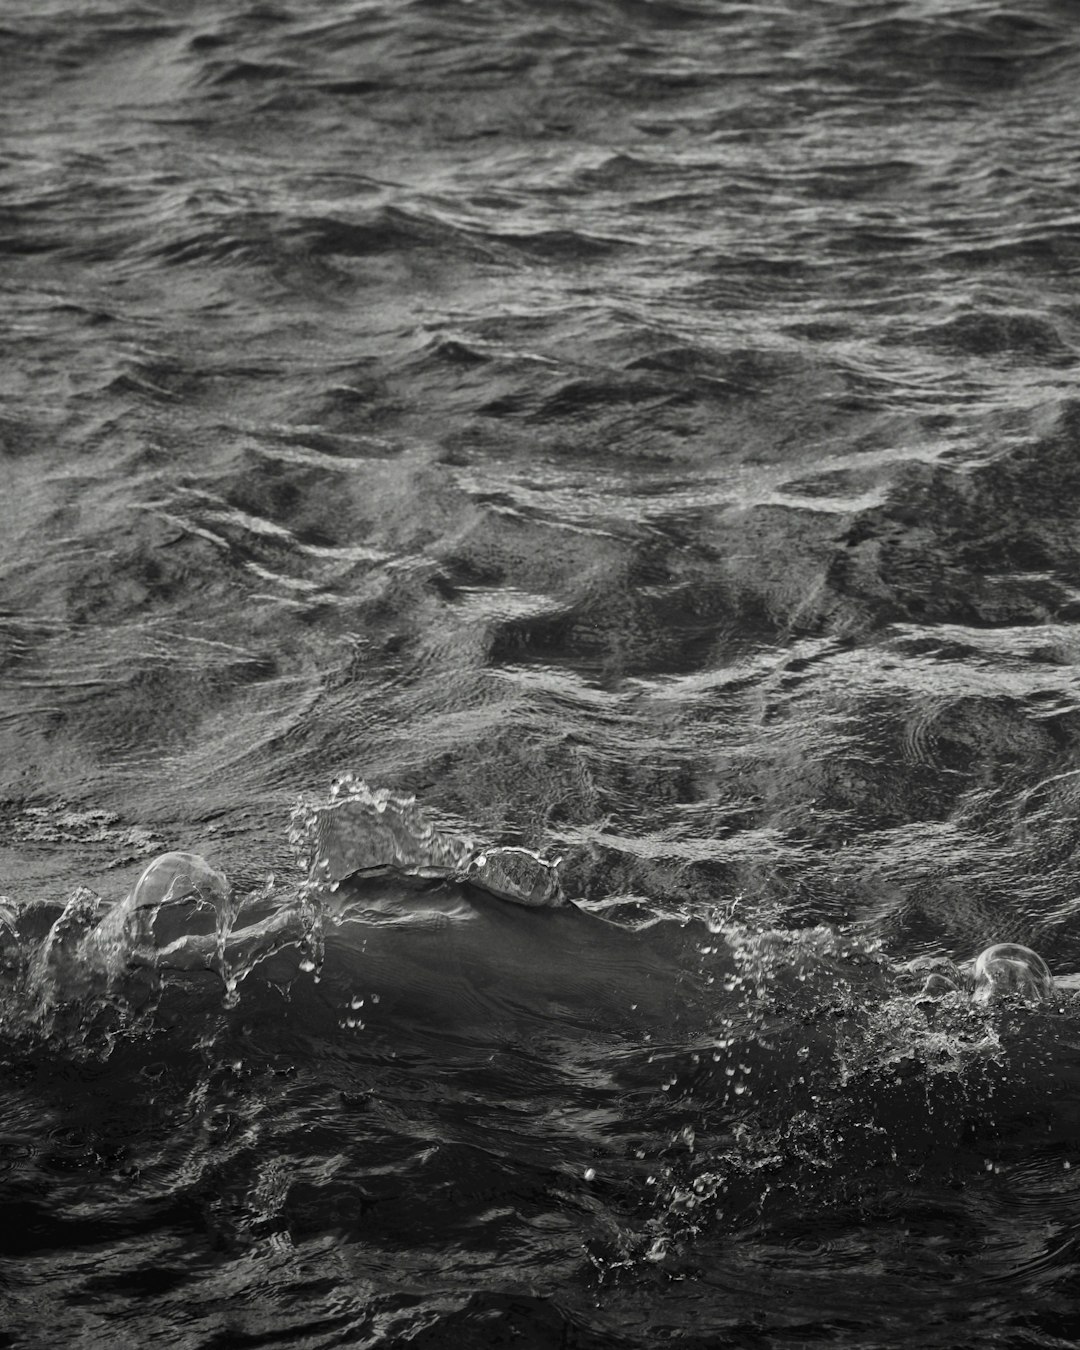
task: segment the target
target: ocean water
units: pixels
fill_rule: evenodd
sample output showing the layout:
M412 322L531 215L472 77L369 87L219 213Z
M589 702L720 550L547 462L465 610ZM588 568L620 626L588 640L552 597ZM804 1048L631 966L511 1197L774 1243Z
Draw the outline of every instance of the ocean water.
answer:
M1080 1339L1080 1010L1068 986L1044 1003L923 996L915 961L964 963L995 941L1033 946L1059 977L1080 972L1080 203L1080 7L1072 0L285 0L4 0L0 34L0 1347L696 1347L1070 1347ZM557 857L567 906L527 909L435 866L377 869L332 891L307 881L305 816L344 773L418 801L445 838ZM134 960L107 918L155 856L173 849L200 854L229 878L144 937L144 952L204 942L205 961Z

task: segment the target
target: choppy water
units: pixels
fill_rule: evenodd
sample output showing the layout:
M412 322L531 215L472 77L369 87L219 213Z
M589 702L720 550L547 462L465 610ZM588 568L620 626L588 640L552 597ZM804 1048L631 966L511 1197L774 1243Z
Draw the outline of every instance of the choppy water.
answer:
M1079 970L1080 334L1080 6L936 0L544 0L290 0L286 3L6 0L0 19L0 929L8 989L0 1003L0 1345L245 1346L1068 1346L1080 1335L1080 1019L1067 998L1043 1007L920 1002L897 970L918 956L970 957L993 940L1032 944L1058 974ZM48 967L52 1001L35 1002L47 931L75 887L118 901L156 852L204 853L261 914L296 905L303 877L288 836L291 806L346 769L410 794L477 839L562 855L565 890L587 911L529 912L454 886L377 877L324 923L325 954L288 949L245 970L232 999L215 973L124 977L102 993L73 964Z

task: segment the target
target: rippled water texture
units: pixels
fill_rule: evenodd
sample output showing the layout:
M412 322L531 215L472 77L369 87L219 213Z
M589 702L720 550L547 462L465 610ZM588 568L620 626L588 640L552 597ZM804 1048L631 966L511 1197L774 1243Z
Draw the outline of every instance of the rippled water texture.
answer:
M1071 0L762 0L296 0L6 1L0 13L0 1122L0 1346L704 1347L1065 1347L1080 1334L1080 1023L1066 995L1042 1005L920 998L901 968L920 957L962 963L993 942L1034 946L1057 977L1079 970L1080 332L1080 7ZM288 839L292 804L347 771L423 801L447 836L557 856L570 909L528 911L450 881L384 874L312 897ZM237 915L303 914L309 938L250 967L231 993L213 969L99 982L77 953L156 853L199 853L232 883L202 918L211 946Z

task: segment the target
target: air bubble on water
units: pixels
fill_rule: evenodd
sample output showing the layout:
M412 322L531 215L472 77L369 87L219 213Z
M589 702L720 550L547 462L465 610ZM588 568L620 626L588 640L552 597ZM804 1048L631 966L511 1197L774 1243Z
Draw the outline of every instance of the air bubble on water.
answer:
M716 1173L701 1173L694 1181L693 1186L694 1190L698 1196L704 1199L712 1198L720 1187L721 1179Z
M668 1206L670 1212L676 1214L684 1214L692 1212L697 1206L698 1198L693 1192L684 1188L676 1187L671 1194Z

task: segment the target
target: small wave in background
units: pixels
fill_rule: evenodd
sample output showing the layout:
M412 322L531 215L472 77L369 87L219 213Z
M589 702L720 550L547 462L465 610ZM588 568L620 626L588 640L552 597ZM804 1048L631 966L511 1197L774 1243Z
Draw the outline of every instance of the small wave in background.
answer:
M0 18L0 289L0 957L0 1111L5 1303L0 1343L36 1346L161 1338L171 1344L714 1346L1068 1345L1076 1334L1076 1020L1068 1005L1003 1008L924 1000L896 972L915 959L963 961L995 941L1034 946L1058 975L1079 971L1080 444L1075 7L1069 3L585 1L573 4L193 0L180 6L13 1ZM287 823L295 801L347 771L421 800L445 829L558 857L573 911L534 915L457 889L374 877L320 952L274 952L229 990L212 968L89 988L66 967L46 1012L34 982L56 920L97 922L168 849L204 854L260 916L306 902Z

